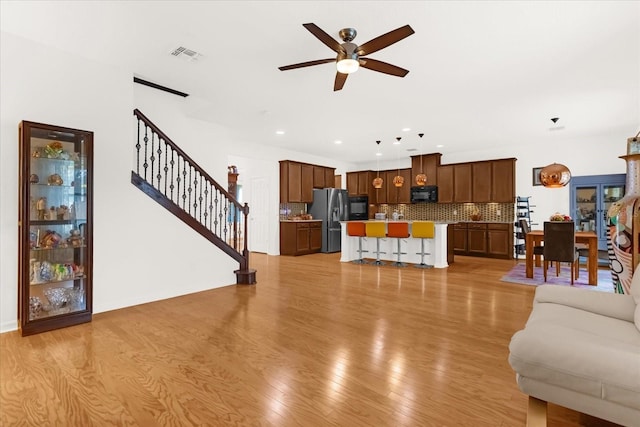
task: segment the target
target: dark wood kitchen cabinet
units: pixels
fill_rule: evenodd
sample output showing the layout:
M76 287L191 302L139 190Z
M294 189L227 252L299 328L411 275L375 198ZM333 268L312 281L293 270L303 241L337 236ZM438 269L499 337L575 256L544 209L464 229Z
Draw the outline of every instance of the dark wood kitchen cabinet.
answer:
M471 164L472 176L472 201L479 203L487 203L492 202L492 161L487 161L485 162L475 162Z
M437 176L437 170L440 165L442 153L433 153L429 154L411 156L411 181L410 186L416 186L418 185L415 180L416 174L423 173L426 175L427 179L426 185L438 185Z
M515 203L515 158L509 158L507 159L502 159L491 161L492 171L492 197L490 201L500 203Z
M454 182L454 202L462 203L473 202L473 197L472 192L473 190L472 167L471 163L453 164Z
M334 180L335 168L326 167L288 160L282 160L280 163L280 203L309 203L313 202L313 188L330 188L334 186Z
M322 220L314 220L312 221L284 221L280 222L280 254L297 256L312 253L320 252L322 245Z
M385 181L382 188L386 188L386 204L406 204L410 203L411 172L410 167L405 169L401 169L387 170ZM404 180L402 187L396 187L393 181L396 176L400 175Z
M438 202L443 203L454 203L454 172L453 165L445 165L437 168L438 196Z
M513 225L508 223L499 223L468 222L454 224L454 253L458 255L477 256L482 257L508 259L512 259L513 235Z
M376 190L373 186L373 180L376 176L376 172L369 170L361 171L347 172L347 189L349 196L368 196L369 203L376 203Z

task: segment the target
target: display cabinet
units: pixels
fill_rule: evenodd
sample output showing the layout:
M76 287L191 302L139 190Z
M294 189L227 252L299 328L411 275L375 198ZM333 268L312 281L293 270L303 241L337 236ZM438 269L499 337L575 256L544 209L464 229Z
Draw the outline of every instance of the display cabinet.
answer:
M19 192L19 319L22 335L28 335L90 321L92 316L92 196L93 132L24 121L19 125Z
M608 230L606 226L608 222L607 214L611 204L624 196L625 192L626 174L612 174L608 175L578 176L574 177L570 180L571 203L570 208L576 227L576 231L594 231L598 236L598 250L607 250L607 244Z

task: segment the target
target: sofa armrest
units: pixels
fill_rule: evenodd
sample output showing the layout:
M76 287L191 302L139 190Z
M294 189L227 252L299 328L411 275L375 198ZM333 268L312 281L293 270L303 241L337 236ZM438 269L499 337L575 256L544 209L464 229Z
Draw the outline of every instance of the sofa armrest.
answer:
M535 292L534 303L556 303L610 317L634 323L634 313L636 306L634 299L631 295L609 293L584 289L553 285L539 285Z

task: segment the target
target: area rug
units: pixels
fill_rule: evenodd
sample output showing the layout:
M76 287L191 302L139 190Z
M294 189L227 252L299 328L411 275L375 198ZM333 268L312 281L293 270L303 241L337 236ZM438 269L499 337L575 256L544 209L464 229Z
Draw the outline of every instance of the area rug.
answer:
M504 282L538 286L537 285L545 284L542 267L534 267L534 278L527 278L525 273L525 263L518 263L505 275L500 280ZM598 285L594 286L587 283L588 279L588 273L585 268L581 265L580 273L580 277L574 281L574 287L582 288L605 292L614 292L610 271L608 268L598 268ZM547 275L547 284L567 286L571 286L569 264L562 266L560 274L557 278L556 275L555 266L549 268Z

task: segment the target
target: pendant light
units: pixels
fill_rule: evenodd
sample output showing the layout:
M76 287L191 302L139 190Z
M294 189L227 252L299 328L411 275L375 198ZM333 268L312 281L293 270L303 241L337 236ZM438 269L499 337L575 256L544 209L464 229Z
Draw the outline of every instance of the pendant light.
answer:
M416 175L415 179L418 186L425 186L427 181L427 177L424 173L423 164L422 141L422 137L424 136L424 133L419 133L418 135L420 138L420 172Z
M543 186L547 188L560 188L566 186L569 182L571 178L571 173L567 166L562 164L554 163L543 168L540 172L540 180Z
M404 178L399 174L399 158L397 150L396 149L397 159L397 174L393 179L393 183L395 187L402 187L404 182ZM397 145L401 144L400 143L401 137L396 137L397 143L394 143Z
M377 177L375 178L374 179L372 183L374 188L378 189L382 188L383 183L383 179L379 176L379 158L381 154L380 153L379 148L380 140L377 140L376 143L378 147L378 150L376 154L377 164Z

